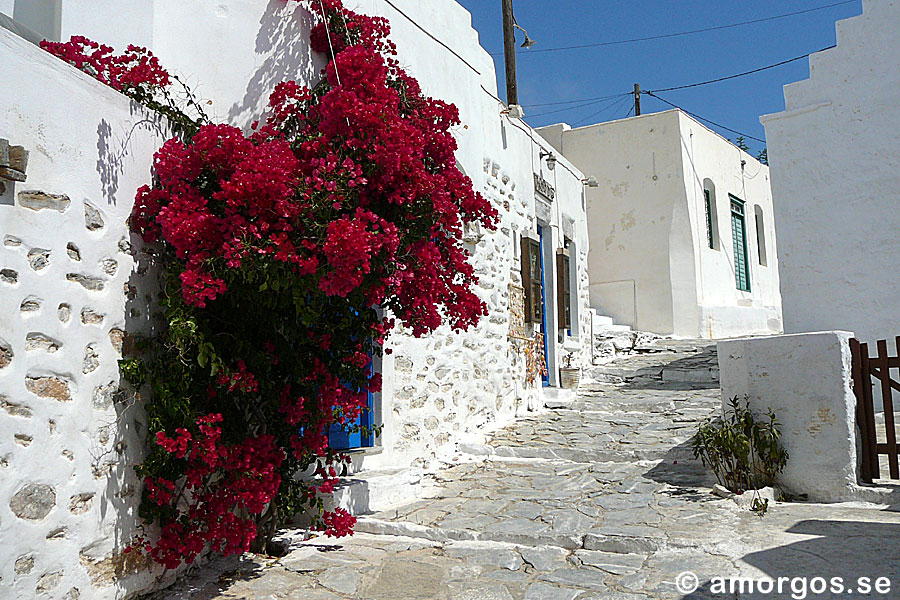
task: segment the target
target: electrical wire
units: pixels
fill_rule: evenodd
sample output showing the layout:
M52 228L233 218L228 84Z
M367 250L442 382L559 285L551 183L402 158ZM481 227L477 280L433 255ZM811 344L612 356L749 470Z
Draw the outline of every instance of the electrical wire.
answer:
M709 119L702 117L651 92L645 92L647 95L657 99L668 105L678 109L699 120L710 124L714 126L746 138L766 144L766 140L758 138L748 134L735 130Z
M777 20L781 19L815 12L857 2L859 0L844 0L822 6L758 19L705 28L651 36L597 43L537 49L530 49L525 52L517 53L523 56L530 54L543 53L609 46L626 44L678 37L722 30ZM502 52L491 53L492 56L503 56Z
M605 100L599 100L585 103L565 108L537 113L533 115L525 115L531 118L575 110L592 106L602 103ZM622 95L616 95L610 104L605 105L604 108L615 104Z
M577 100L562 101L546 103L524 104L521 106L528 107L535 107L552 106L578 103L596 101L601 101L627 95L631 95L633 92L627 92L620 94L614 94L606 96L581 99Z
M705 81L655 90L652 92L664 92L692 88L711 84L734 79L754 74L778 67L808 58L812 54L837 47L833 45L823 49L786 60L763 67L733 75L727 76Z
M611 107L606 107L580 120L572 125L573 128L579 126L585 122L593 119L610 108ZM627 98L623 98L614 104L612 113L616 113L620 111L624 105L628 100Z
M836 47L833 45L827 48L775 63L751 70L731 75L709 80L643 92L643 93L658 92L666 92L703 86L744 77L775 68L807 58L812 54ZM625 92L623 93L601 97L562 101L537 104L528 104L523 106L530 107L557 106L571 104L580 104L584 106L590 105L593 101L600 101L615 97L624 96L631 96L634 92Z

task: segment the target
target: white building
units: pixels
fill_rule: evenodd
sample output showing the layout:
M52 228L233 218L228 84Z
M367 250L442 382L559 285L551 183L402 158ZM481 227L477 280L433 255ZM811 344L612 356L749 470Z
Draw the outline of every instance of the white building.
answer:
M138 482L131 467L140 462L146 429L140 404L120 394L118 360L126 334L139 332L154 292L140 243L125 226L137 187L150 181L151 158L166 138L165 123L11 31L0 27L0 77L17 85L1 86L0 137L31 151L26 182L7 182L0 206L0 524L0 549L0 597L94 598L122 597L153 586L155 574L122 553L137 525ZM419 340L397 331L389 342L394 352L380 364L385 388L373 401L373 421L384 426L380 440L356 440L355 466L368 471L423 466L454 453L458 442L478 442L486 432L541 404L545 387L556 387L563 354L589 357L587 265L588 246L583 175L563 157L547 161L554 149L522 121L508 117L496 95L496 75L491 57L481 48L469 14L453 1L367 0L360 10L389 18L402 61L428 94L455 103L460 109L458 164L501 212L497 232L468 231L466 240L481 280L478 290L490 313L473 331L457 335L445 328ZM288 78L313 83L324 63L305 44L311 20L298 5L278 0L267 2L183 0L178 2L57 0L42 3L31 0L0 0L0 14L25 18L29 27L52 39L81 34L121 49L131 42L150 47L166 66L193 84L201 97L210 99L212 119L247 126L262 115L273 85ZM543 348L536 334L546 331L547 379L526 366L527 347ZM522 251L534 258L523 282Z
M900 74L894 58L900 51L900 2L893 0L863 0L863 14L837 23L837 47L810 56L810 79L784 86L786 111L762 117L767 133L780 246L782 291L786 333L847 329L865 341L869 342L900 335L900 281L896 276L897 259L900 255L900 212L898 208L898 166L900 162Z
M596 311L636 330L687 337L718 338L782 332L776 240L768 167L678 109L573 129L564 123L539 129L543 136L587 175L596 177L601 185L587 192L591 250L589 257L590 304Z

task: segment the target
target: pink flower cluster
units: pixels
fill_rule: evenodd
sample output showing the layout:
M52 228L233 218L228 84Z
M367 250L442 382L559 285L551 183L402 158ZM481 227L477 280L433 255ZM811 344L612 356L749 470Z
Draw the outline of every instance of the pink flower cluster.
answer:
M74 36L67 42L52 42L45 40L40 43L42 48L113 88L124 92L130 89L141 89L149 94L155 89L168 87L171 83L169 73L161 67L158 59L147 48L129 45L125 53L116 56L112 47L95 42L83 36Z
M180 518L173 519L163 525L159 539L154 543L144 540L143 546L153 559L169 568L175 568L183 562L190 564L207 546L225 555L246 552L257 535L256 522L251 518L242 518L238 514L260 515L274 499L282 482L277 470L286 456L277 446L273 437L265 435L245 439L241 443L230 445L222 442L221 415L213 413L196 420L197 431L193 433L183 428L176 430L174 439L161 432L157 432L156 444L183 462L185 475L177 493L175 483L160 477L145 477L145 492L150 501L176 512L180 510L179 503L186 503L188 507Z

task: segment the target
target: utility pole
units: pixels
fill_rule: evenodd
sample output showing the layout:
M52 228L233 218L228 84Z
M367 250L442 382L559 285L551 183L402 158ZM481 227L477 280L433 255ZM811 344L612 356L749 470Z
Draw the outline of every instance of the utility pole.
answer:
M519 104L517 86L517 74L514 21L512 0L501 0L502 4L504 41L505 63L507 90L507 105Z
M641 89L639 84L635 82L634 87L634 107L636 116L641 116Z

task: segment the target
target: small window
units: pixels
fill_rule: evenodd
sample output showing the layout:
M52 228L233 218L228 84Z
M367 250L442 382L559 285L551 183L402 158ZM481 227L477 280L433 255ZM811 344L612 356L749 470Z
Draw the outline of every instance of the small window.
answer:
M767 266L767 252L765 232L765 223L762 209L758 204L755 208L755 222L757 242L759 264L762 266Z
M710 179L705 179L703 183L703 190L705 217L706 222L707 244L708 248L715 250L719 248L716 202L715 186Z
M568 248L557 250L557 287L558 329L571 331L572 323L571 278L570 257Z
M538 240L522 235L521 240L521 258L522 284L525 291L525 319L527 323L541 323L543 318L542 283L543 277L542 268L541 245Z
M737 289L747 292L751 292L749 267L747 257L746 224L744 209L744 202L736 197L731 196L731 215L734 250L734 266Z

